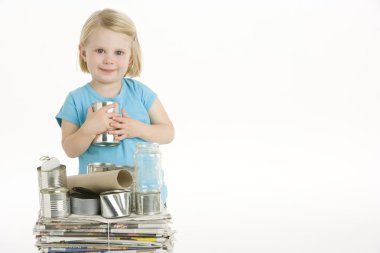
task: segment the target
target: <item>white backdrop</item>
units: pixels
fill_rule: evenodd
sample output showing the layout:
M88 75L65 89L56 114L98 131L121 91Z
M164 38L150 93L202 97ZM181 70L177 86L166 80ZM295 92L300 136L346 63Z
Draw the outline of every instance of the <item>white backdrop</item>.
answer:
M367 0L209 1L88 1L22 1L0 0L0 42L1 140L1 225L0 250L6 252L36 252L32 230L39 209L38 198L37 168L43 155L56 156L65 164L69 175L77 173L77 161L66 157L60 145L60 130L54 118L68 92L87 82L90 77L80 72L77 62L77 45L81 27L89 15L96 10L109 7L124 11L136 22L143 51L144 69L140 79L158 93L176 128L176 138L172 144L161 147L166 179L169 190L168 207L174 218L173 227L177 230L175 252L293 252L367 252L380 252L380 171L380 114L380 2Z

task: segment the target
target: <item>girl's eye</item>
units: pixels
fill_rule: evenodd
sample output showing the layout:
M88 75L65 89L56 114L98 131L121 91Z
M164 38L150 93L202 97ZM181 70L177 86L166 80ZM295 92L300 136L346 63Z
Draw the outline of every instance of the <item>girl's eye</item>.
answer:
M96 52L100 54L105 52L104 51L103 49L102 49L96 49Z
M119 50L115 52L117 56L118 55L123 55L124 53L125 52Z

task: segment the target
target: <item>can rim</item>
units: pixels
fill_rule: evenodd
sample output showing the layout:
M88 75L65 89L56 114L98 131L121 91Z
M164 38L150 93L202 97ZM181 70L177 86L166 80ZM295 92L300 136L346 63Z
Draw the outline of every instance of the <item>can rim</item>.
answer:
M88 162L87 167L90 166L114 166L114 164L112 163L94 162L96 163L89 163Z
M108 195L120 193L128 193L128 192L130 193L131 191L127 189L118 189L114 190L111 190L99 193L101 194L99 195Z
M48 171L42 171L45 172L50 172L56 170L64 169L67 167L65 165L61 164L59 164L61 165ZM41 171L41 166L39 166L38 168L37 166L37 171Z

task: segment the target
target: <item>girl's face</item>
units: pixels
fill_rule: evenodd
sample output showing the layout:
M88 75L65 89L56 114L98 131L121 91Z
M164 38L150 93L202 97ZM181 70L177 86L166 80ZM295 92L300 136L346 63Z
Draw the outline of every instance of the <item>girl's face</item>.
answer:
M94 30L89 37L86 44L80 46L80 52L81 56L86 63L89 71L92 76L92 85L103 85L114 84L119 85L126 73L129 65L131 52L130 51L132 41L130 37L124 34L115 32L105 28L99 27Z

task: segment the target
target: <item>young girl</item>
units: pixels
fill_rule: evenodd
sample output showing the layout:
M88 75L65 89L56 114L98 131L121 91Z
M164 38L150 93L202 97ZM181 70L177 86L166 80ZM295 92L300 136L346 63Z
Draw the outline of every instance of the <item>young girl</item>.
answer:
M133 166L133 156L137 142L148 141L163 144L172 142L174 135L174 128L163 106L155 93L145 85L133 79L124 76L134 77L140 74L141 68L141 53L134 23L129 17L122 13L110 9L106 9L92 14L82 27L79 46L79 58L81 70L91 74L91 81L83 86L70 92L56 117L62 131L62 146L67 155L72 158L79 157L79 173L84 174L89 163L99 162ZM111 147L102 147L91 145L96 135L107 131L121 144ZM122 114L106 112L116 104L106 106L95 112L91 109L92 104L101 101L113 101L118 103ZM161 196L165 204L167 194L165 184Z

